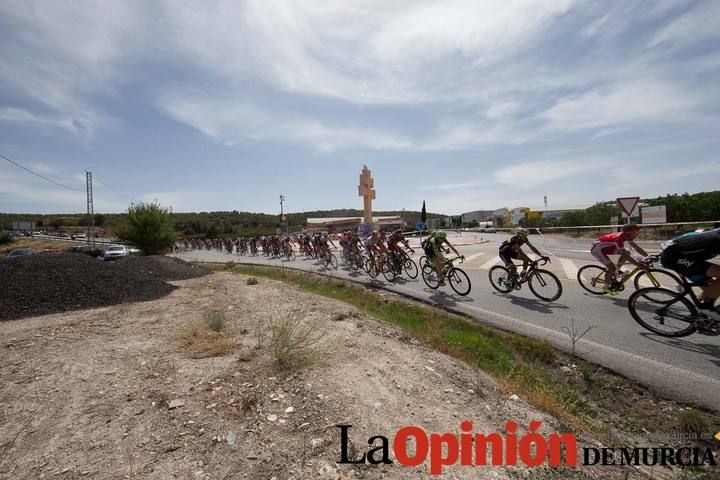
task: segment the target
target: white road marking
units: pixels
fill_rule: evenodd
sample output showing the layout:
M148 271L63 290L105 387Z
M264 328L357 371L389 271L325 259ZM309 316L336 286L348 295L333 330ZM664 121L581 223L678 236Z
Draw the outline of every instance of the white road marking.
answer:
M490 252L480 252L466 257L464 262L468 262L473 260L486 254Z
M575 279L577 276L578 269L572 260L564 258L556 257L560 262L565 273L568 279Z
M481 266L480 269L489 269L500 261L500 259L498 256L494 256L493 258Z

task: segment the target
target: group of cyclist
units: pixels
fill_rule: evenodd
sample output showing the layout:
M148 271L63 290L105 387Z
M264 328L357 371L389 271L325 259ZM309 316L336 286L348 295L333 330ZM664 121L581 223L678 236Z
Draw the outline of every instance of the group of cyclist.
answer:
M663 243L660 260L663 267L678 273L703 289L700 308L720 310L720 305L714 305L720 295L720 265L708 262L720 253L720 227L709 231L688 233ZM298 251L314 258L329 257L336 245L327 233L243 237L232 239L191 239L177 242L174 250L214 250L243 255L290 256L296 243ZM591 245L590 254L606 268L603 280L603 293L610 296L618 295L613 286L618 275L625 274L620 267L629 263L642 270L651 268L647 252L634 241L640 233L640 227L635 224L621 225L618 231L601 235ZM378 263L389 261L398 268L405 259L405 250L415 253L400 229L388 234L383 231L374 231L364 240L355 232L349 230L338 235L343 257L349 263L361 264L363 257L367 257L379 272L383 268ZM526 246L541 259L548 259L528 240L529 231L524 228L516 228L511 237L500 244L498 254L512 274L523 280L532 261L522 248ZM465 257L449 242L446 231L439 230L432 233L423 243L423 249L430 263L438 273L443 271L448 261L444 254L452 250L461 260ZM522 260L522 270L518 276L514 260ZM631 255L630 247L644 258L637 260ZM619 257L615 261L610 257Z
M709 231L690 232L662 243L662 252L660 260L663 267L678 273L702 289L700 308L720 312L720 304L715 305L720 293L720 265L708 262L714 257L720 254L720 227ZM621 267L625 264L632 264L642 270L648 270L651 266L647 252L635 242L641 230L637 224L625 224L620 227L618 231L605 234L597 238L592 244L590 250L591 255L605 267L603 293L610 296L618 295L613 287L617 274L623 274ZM510 239L503 242L499 249L499 256L514 275L517 267L513 263L513 259L521 259L523 263L523 277L531 260L521 247L526 244L536 255L546 259L528 240L528 229L518 227ZM634 259L626 244L643 257L641 260ZM616 262L612 261L611 256L619 256Z

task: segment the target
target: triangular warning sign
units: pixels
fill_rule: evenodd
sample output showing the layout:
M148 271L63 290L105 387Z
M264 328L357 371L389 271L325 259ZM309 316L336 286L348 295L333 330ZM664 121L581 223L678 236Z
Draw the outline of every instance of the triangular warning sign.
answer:
M625 214L629 217L637 216L637 208L640 198L638 197L620 197L616 199L619 207Z

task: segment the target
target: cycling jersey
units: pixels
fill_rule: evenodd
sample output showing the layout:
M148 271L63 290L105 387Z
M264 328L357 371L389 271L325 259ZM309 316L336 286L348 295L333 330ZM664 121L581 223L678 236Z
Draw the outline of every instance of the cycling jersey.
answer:
M520 236L516 235L509 238L511 239L506 240L501 244L500 248L501 250L516 247L520 247L526 243L526 240L522 239Z
M707 260L720 254L720 228L706 232L685 234L662 244L664 249L661 258L662 265L683 275L693 282L702 283L709 280L707 273L712 264Z
M392 234L387 241L388 248L391 250L399 250L399 244L401 243L405 243L405 238L401 235Z

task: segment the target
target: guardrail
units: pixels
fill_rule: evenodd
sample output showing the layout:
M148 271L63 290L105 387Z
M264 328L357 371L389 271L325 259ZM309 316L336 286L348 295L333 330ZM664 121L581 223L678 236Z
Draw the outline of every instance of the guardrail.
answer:
M691 222L681 222L650 224L638 224L641 230L640 239L647 239L652 240L661 237L664 239L671 238L678 235L687 230L693 230L701 228L720 228L720 220L711 220L713 221ZM612 224L612 225L573 226L569 227L527 227L531 235L535 233L549 234L556 233L570 235L578 237L587 236L592 236L597 233L611 231L619 228L623 225ZM473 229L443 228L448 232L487 233L479 229ZM501 233L512 232L516 227L487 227L494 229L496 233ZM427 232L413 231L405 234L408 235L421 235L429 233Z

